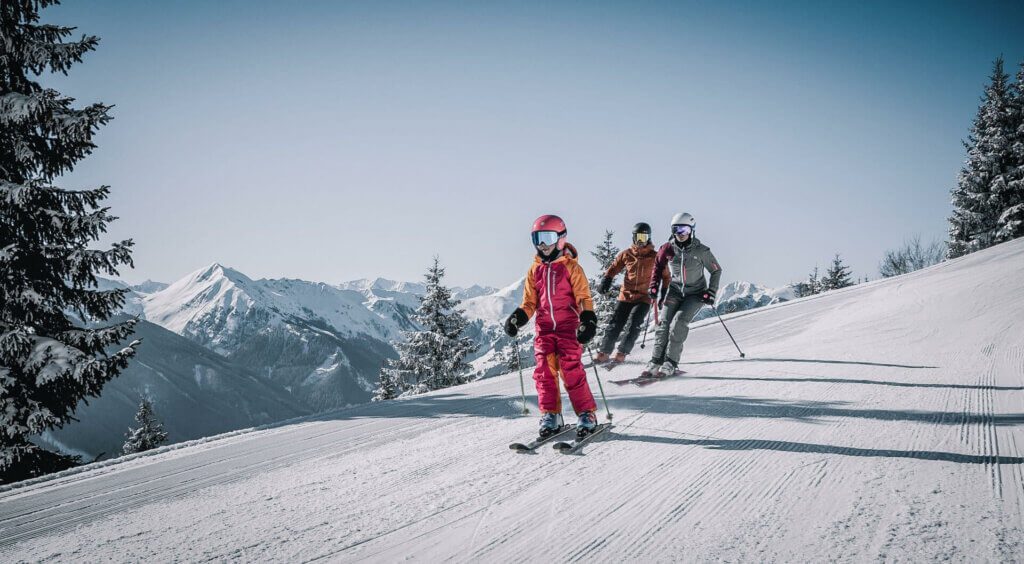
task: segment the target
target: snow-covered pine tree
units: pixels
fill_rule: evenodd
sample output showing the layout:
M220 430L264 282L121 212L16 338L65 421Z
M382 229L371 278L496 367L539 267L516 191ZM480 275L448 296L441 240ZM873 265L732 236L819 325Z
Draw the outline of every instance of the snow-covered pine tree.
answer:
M600 343L617 304L617 295L621 286L613 282L608 295L602 295L597 291L604 273L610 266L621 250L613 243L614 231L606 230L602 242L595 246L591 253L598 263L600 270L590 279L590 284L595 313L598 319L598 330L592 342Z
M163 426L156 418L152 404L147 398L143 398L134 419L140 425L136 428L129 428L122 450L123 454L128 455L153 449L161 445L167 438L167 433L163 430Z
M1004 209L1001 205L999 194L1007 190L1008 176L1012 165L1011 136L1012 123L1008 82L1008 76L1003 69L1003 60L1000 56L994 63L989 85L986 88L968 137L964 144L967 151L967 159L958 176L957 186L951 190L953 211L950 217L948 257L953 258L988 247L997 242L996 235L999 228L999 219Z
M400 369L391 366L394 361L386 358L379 374L379 382L371 401L381 401L393 399L398 397L407 390Z
M380 399L390 399L404 393L418 394L467 382L469 364L464 362L465 357L477 347L464 332L469 323L457 308L460 301L453 298L450 289L443 285L444 269L435 256L434 263L425 276L427 287L413 318L422 330L404 332L407 341L392 343L399 354L399 358L386 361L380 375L381 384L374 397Z
M819 268L816 266L805 281L796 284L796 291L797 297L804 297L814 295L821 292L821 282L819 274Z
M30 437L71 421L77 404L90 396L98 396L104 384L119 374L134 355L137 341L108 355L108 350L132 335L134 320L100 327L123 303L125 290L98 291L96 274L118 275L117 265L131 264L130 240L118 242L106 250L90 249L115 218L101 205L109 192L108 187L77 191L60 189L52 181L69 171L95 148L92 139L98 128L109 121L109 106L98 103L79 108L72 107L74 100L39 84L35 79L46 72L65 73L99 42L93 35L66 42L75 28L39 24L39 10L56 2L49 0L0 1L0 439L0 482L10 482L66 468L76 463L76 458L45 450L30 442Z
M523 357L524 351L517 347L518 340L511 339L505 353L505 365L509 371L517 371L522 367L527 367L527 359Z
M1008 241L1024 235L1024 62L1022 62L1016 76L1016 81L1010 92L1010 137L1009 144L1011 154L1009 168L1006 174L1006 182L993 188L999 200L1001 212L997 222L996 242Z
M820 287L820 291L826 291L838 289L855 285L851 275L850 268L843 263L840 254L836 252L831 265L827 270L825 275L821 280Z

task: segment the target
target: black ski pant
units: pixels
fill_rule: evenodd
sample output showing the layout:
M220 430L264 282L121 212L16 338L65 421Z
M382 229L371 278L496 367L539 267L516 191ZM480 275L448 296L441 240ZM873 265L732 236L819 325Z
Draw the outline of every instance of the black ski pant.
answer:
M689 325L697 313L704 305L700 295L695 294L683 295L673 288L669 292L661 311L659 323L655 337L655 343L652 353L651 361L660 364L669 360L674 365L678 365L689 330Z
M628 355L632 350L639 335L644 321L650 308L650 304L645 302L638 302L634 303L619 301L605 329L605 334L600 346L599 350L606 354L611 354L620 335L624 328L627 328L625 336L619 346L617 351Z

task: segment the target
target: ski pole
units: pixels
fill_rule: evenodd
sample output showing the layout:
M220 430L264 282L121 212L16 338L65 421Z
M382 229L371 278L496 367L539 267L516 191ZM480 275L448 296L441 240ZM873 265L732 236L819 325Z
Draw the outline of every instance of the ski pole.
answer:
M745 358L745 353L742 352L736 341L731 334L728 328L724 322L716 307L710 306L718 317L723 327L732 341L734 345L739 353L741 358Z
M602 399L606 409L606 415L609 422L612 421L613 416L609 409L607 400L603 389L603 385L600 378L591 348L590 348L589 343L586 347L595 373Z
M650 322L651 312L649 309L645 323L644 335L641 344L640 348L644 350L645 346L646 338L648 333Z
M530 413L527 407L525 391L520 353L518 343L518 339L517 335L514 339L514 344L521 388L522 406L523 408L522 415L527 415Z

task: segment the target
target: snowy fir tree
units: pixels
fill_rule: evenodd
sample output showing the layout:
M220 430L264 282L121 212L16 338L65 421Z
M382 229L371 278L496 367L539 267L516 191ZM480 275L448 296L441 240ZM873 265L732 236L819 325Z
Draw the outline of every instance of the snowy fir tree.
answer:
M804 297L814 295L820 293L822 290L818 267L816 266L805 281L796 284L795 290L798 297Z
M460 301L453 298L450 289L441 283L445 272L436 256L433 265L426 274L426 291L420 298L420 304L413 318L422 330L404 332L407 341L393 343L400 358L387 360L380 374L380 384L374 396L377 400L391 399L405 393L418 394L467 382L469 365L464 362L465 357L477 347L464 333L469 323L457 308Z
M74 100L39 84L35 79L47 72L64 74L99 42L93 35L66 42L74 28L39 24L39 10L55 2L47 0L0 1L0 438L0 481L9 482L63 469L77 462L75 458L42 449L29 438L72 421L77 404L90 396L98 396L103 386L126 367L139 342L117 349L116 345L132 335L134 321L106 325L102 323L123 306L125 290L96 290L97 274L118 275L118 265L131 265L130 240L115 243L107 250L90 249L115 218L101 204L108 195L108 187L77 191L61 189L52 183L94 150L93 135L110 119L108 106L98 103L79 108L73 106Z
M162 424L156 419L151 402L147 399L143 398L134 419L140 425L136 428L129 428L122 451L126 455L151 450L161 445L167 439L167 434L163 429Z
M394 361L389 360L385 360L385 364L381 369L379 376L379 382L371 401L383 401L397 398L408 389L404 384L401 372L399 368L391 366Z
M517 340L510 340L507 348L503 348L504 354L504 366L510 371L517 371L522 365L522 356L523 352L517 347Z
M591 255L596 259L600 269L590 281L594 310L598 320L598 330L592 342L599 343L603 337L605 329L613 314L617 304L617 295L621 286L613 283L607 295L601 294L597 291L605 271L609 268L620 251L613 241L614 232L606 229L603 241L591 251Z
M828 291L848 287L855 284L851 275L850 268L843 263L840 254L836 253L834 257L831 265L827 270L824 277L820 280L820 291Z
M995 240L999 242L1011 240L1024 235L1024 62L1022 62L1016 76L1016 81L1010 93L1010 109L1011 129L1009 133L1010 161L1009 169L1005 175L1006 183L994 185L993 189L999 201L1001 212L997 222Z
M988 247L998 242L999 220L1006 208L1003 204L1009 191L1010 175L1013 163L1012 135L1015 130L1008 76L1003 69L1003 61L1001 57L994 62L989 84L986 88L965 145L967 158L958 176L957 186L951 190L953 211L949 219L949 234L948 257L953 258Z

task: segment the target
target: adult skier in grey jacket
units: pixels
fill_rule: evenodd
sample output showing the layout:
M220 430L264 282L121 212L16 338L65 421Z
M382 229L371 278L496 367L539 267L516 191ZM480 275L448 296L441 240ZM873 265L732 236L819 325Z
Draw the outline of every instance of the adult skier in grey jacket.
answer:
M644 374L655 376L670 376L676 371L692 319L705 304L713 307L721 276L722 268L710 250L695 237L695 221L690 213L679 213L672 218L672 237L658 251L649 285L649 292L652 302L660 296L658 303L661 315L651 359ZM662 282L663 271L670 268L671 281L666 289ZM710 280L705 277L704 270L710 272Z

